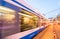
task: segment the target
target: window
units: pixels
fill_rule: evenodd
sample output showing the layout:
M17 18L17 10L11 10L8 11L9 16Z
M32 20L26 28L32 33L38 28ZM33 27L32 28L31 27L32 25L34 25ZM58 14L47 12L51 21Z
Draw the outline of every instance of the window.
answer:
M20 32L19 29L18 25L17 27L17 22L16 15L15 11L14 11L11 9L4 7L0 7L0 27L2 31L1 35L2 33L4 37L5 36L6 36L14 34Z
M14 25L16 20L15 19L15 15L13 14L2 13L3 15L2 14L3 25L6 26L13 26Z
M20 21L21 24L19 24L21 27L21 31L24 31L35 28L37 27L38 17L28 12L23 10L24 11L20 12L19 13L20 17L19 15Z

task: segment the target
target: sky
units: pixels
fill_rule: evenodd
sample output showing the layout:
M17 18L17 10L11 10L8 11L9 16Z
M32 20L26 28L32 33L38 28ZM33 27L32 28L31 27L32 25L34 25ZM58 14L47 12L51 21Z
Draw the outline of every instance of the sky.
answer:
M26 2L33 7L40 11L40 13L41 13L48 18L55 17L60 13L60 0L25 0L25 2Z

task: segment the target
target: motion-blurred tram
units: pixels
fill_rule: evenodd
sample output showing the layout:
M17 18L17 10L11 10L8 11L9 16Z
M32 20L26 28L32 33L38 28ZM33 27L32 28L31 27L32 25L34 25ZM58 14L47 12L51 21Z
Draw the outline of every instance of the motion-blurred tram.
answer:
M38 17L30 12L24 9L20 8L21 10L18 12L9 8L4 6L0 6L0 16L1 20L0 18L0 24L2 28L4 33L7 34L10 32L11 33L20 32L20 31L24 31L34 28L38 26L37 21L38 23ZM15 32L13 32L13 31L14 31Z
M36 28L39 26L40 26L39 21L40 20L39 16L34 13L36 12L32 12L31 10L31 12L26 10L26 9L19 7L5 1L1 1L0 8L0 33L2 37L4 37L14 34L22 32Z

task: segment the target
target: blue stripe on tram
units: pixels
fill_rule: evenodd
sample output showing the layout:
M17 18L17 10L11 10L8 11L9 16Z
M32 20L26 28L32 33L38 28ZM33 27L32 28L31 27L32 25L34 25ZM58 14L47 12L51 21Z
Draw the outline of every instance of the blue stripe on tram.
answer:
M31 39L39 33L45 29L46 28L42 28L32 33L25 36L19 39Z

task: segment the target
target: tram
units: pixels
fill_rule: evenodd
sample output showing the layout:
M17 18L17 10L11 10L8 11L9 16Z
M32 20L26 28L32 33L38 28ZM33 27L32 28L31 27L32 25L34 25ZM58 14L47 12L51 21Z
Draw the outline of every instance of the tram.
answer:
M35 12L29 9L31 11L29 11L25 9L14 5L5 1L1 1L0 8L0 33L2 37L6 37L14 34L24 32L29 30L34 29L40 26L40 22L38 21L40 21L40 17L38 15L37 16Z

